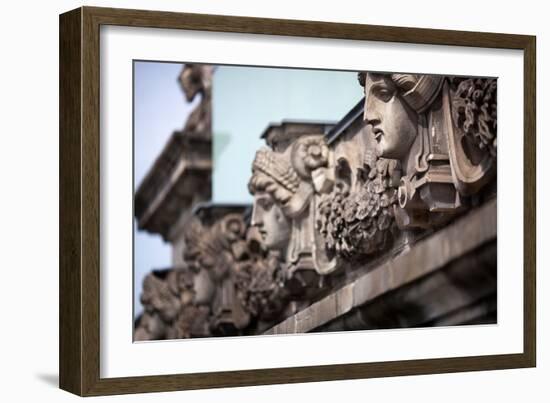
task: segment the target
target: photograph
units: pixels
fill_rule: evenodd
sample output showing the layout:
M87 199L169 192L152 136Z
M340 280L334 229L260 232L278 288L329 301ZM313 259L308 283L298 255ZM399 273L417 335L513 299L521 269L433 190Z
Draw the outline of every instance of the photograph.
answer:
M157 340L278 335L435 327L497 325L497 77L422 74L417 72L357 71L196 63L185 61L135 59L132 63L133 191L133 343Z
M470 372L491 395L512 371L528 379L537 364L537 95L537 30L532 34L526 22L514 33L495 22L493 8L482 13L484 24L457 25L456 13L437 11L438 19L411 24L388 13L354 21L317 20L310 7L288 19L273 15L237 14L82 6L59 14L59 388L79 396L90 396L302 383L366 379L387 389L386 378ZM498 370L502 373L488 389L484 380ZM438 382L435 397L455 387Z

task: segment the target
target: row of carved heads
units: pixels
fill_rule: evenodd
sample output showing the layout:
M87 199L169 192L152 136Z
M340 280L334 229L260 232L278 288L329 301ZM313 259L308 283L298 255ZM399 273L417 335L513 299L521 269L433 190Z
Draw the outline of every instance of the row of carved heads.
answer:
M256 153L248 186L255 200L251 211L225 209L209 221L196 216L185 228L185 267L150 274L145 280L142 302L146 310L136 329L136 339L193 337L258 333L296 310L296 301L310 302L344 268L368 262L370 258L389 249L400 236L409 232L435 229L495 193L497 132L496 79L383 73L359 73L359 81L365 92L364 117L352 134L327 144L325 133L310 132L277 141L273 139Z
M313 133L297 136L285 147L259 149L253 164L249 190L255 197L252 224L259 229L264 247L281 252L285 280L288 286L314 287L347 262L365 261L365 257L388 249L395 239L410 231L433 230L495 193L497 130L497 79L407 74L359 73L359 81L365 93L363 122L353 135L327 144L325 134ZM360 163L351 161L359 148Z

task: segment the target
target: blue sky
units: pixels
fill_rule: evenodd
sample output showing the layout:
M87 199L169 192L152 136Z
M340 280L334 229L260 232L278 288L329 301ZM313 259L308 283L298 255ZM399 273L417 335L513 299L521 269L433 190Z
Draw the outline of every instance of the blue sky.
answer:
M194 105L187 103L178 83L178 77L183 65L177 63L134 62L134 190L138 187L173 132L183 127L187 117ZM148 272L155 268L163 268L171 266L171 249L169 244L165 243L159 235L152 235L143 231L138 231L134 219L134 301L135 313L139 314L142 310L141 304L139 300L143 279Z

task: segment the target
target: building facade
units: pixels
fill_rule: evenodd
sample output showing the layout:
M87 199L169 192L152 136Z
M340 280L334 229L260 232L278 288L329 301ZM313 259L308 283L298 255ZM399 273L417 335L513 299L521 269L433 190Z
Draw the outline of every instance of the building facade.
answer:
M363 72L357 76L366 96L336 123L287 121L269 125L261 135L266 145L256 152L248 187L255 200L252 205L209 204L212 172L211 87L213 70L208 66L185 66L181 82L189 100L202 93L202 100L182 132L176 132L135 194L135 212L139 228L159 234L174 247L173 268L150 273L145 279L141 298L145 311L136 322L135 340L221 336L232 336L497 323L496 200L497 128L495 79Z

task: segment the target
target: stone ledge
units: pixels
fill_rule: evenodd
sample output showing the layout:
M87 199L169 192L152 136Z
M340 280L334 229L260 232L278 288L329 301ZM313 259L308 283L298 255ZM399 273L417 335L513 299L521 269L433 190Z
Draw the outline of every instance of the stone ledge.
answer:
M497 225L497 203L495 199L472 211L455 222L414 245L409 249L385 262L378 267L282 322L265 332L265 334L286 334L310 332L352 312L381 296L409 285L426 276L430 275L492 241L496 249ZM477 297L481 298L496 294L496 280L490 279L483 295ZM456 309L463 308L466 303L472 303L476 301L461 301ZM449 307L443 314L450 313L453 307ZM465 269L473 271L477 268L469 266ZM447 275L444 281L448 282ZM461 273L465 270L462 266Z

